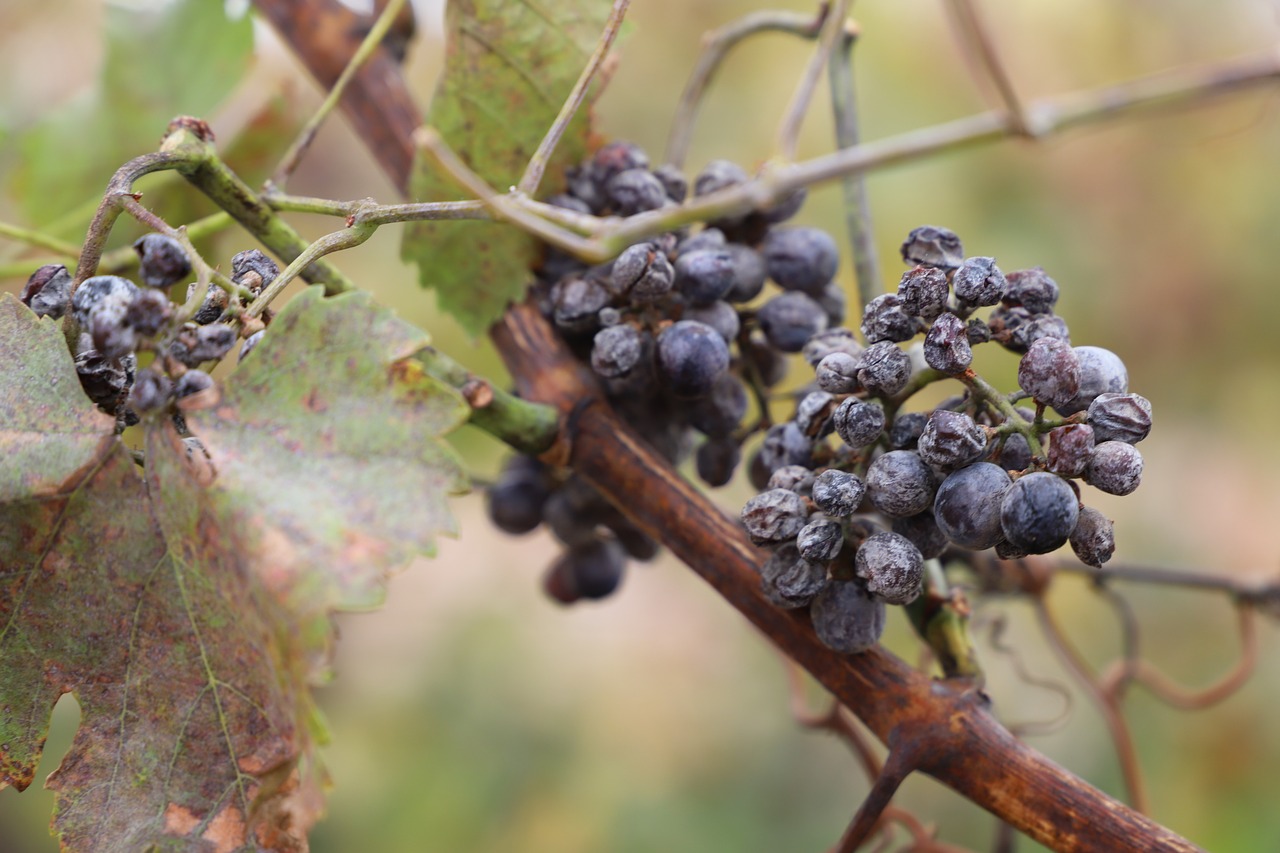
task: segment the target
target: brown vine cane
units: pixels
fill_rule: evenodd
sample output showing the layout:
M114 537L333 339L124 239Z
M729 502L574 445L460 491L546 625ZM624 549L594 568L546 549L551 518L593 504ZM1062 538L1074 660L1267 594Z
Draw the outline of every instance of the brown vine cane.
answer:
M570 465L642 529L659 539L786 653L804 667L867 725L890 749L897 767L924 771L1033 838L1059 851L1191 851L1199 848L1091 786L1013 738L987 710L985 698L967 686L930 680L881 648L856 656L840 656L819 644L805 615L773 608L757 591L756 565L762 558L736 523L688 483L615 417L592 383L541 316L528 305L516 305L491 332L494 341L526 398L554 405L570 422ZM381 50L359 73L341 105L386 173L404 192L413 158L411 135L421 121L394 61ZM322 85L331 86L360 42L360 18L333 0L255 0Z

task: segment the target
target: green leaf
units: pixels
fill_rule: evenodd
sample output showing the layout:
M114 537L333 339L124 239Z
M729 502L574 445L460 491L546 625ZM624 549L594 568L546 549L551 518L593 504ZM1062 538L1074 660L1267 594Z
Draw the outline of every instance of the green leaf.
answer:
M0 362L6 367L0 373L0 459L0 504L19 499L49 496L60 492L66 483L78 481L86 468L98 462L111 446L116 419L99 411L81 391L73 360L57 323L40 318L10 293L0 295Z
M448 4L446 26L448 47L444 74L426 119L474 171L500 190L515 184L577 80L599 36L612 4L599 0L541 0L537 3L496 0L455 0ZM438 289L440 306L475 336L485 331L513 300L521 298L529 281L529 267L540 251L537 242L512 226L481 222L420 222L406 230L401 256L419 265L421 285ZM590 119L582 109L566 131L549 166L544 186L553 185L565 168L585 156ZM463 192L419 154L411 181L411 195L419 201L457 200Z
M185 414L190 430L204 446L205 455L184 479L174 478L160 483L161 519L187 529L210 523L256 568L263 583L296 620L312 660L321 668L327 660L330 609L373 607L382 601L386 571L431 548L436 534L455 532L445 497L465 490L466 480L458 460L439 436L465 421L469 410L458 392L427 375L409 357L427 345L426 335L373 303L368 294L356 292L324 300L320 288L311 288L292 300L273 321L262 341L225 381L219 400L195 400Z
M116 169L135 156L154 149L170 120L180 114L203 115L217 106L238 83L247 68L253 45L252 22L247 14L237 21L228 20L223 3L216 0L182 0L164 5L160 12L146 13L107 5L106 55L99 88L50 113L22 136L20 155L22 167L16 174L13 187L29 220L42 225L84 203L90 193L100 192Z
M294 849L318 814L318 781L309 766L311 703L273 623L274 609L233 558L219 550L211 531L192 530L167 543L152 513L148 491L123 445L118 445L64 497L0 504L0 785L28 786L40 755L52 706L62 693L73 692L81 706L81 723L68 754L47 783L58 794L54 826L65 850L198 849L238 850L253 840L269 849Z

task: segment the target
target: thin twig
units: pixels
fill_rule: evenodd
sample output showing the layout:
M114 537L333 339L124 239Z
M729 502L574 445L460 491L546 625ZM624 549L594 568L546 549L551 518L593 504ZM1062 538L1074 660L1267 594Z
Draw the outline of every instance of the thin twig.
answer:
M1144 815L1148 808L1145 784L1131 733L1122 715L1110 696L1102 690L1090 668L1054 619L1042 595L1034 599L1033 603L1041 627L1050 645L1063 663L1098 707L1113 741L1131 807Z
M910 749L895 749L891 747L887 759L867 796L835 848L836 853L852 853L866 841L877 827L899 786L914 769L914 762L909 759Z
M1199 690L1192 690L1178 684L1149 662L1142 658L1118 660L1108 667L1098 679L1100 688L1109 695L1118 696L1123 684L1136 681L1146 687L1159 699L1169 705L1184 710L1201 710L1226 699L1240 689L1250 679L1258 660L1258 641L1254 608L1246 603L1237 604L1238 621L1241 645L1241 653L1235 665L1215 683Z
M536 193L546 168L563 134L584 100L588 90L610 50L621 28L630 0L614 0L612 10L594 50L569 96L530 160L516 188L526 195L532 196Z
M357 223L349 227L323 236L312 243L268 284L243 314L244 318L251 319L260 315L289 283L299 276L314 262L325 255L357 246L368 240L378 230L375 224Z
M849 312L852 317L860 317L863 309L877 294L881 285L877 252L874 240L865 172L846 176L841 181L845 219L854 266L858 301ZM846 30L838 49L832 54L829 66L829 83L832 101L837 147L842 150L856 147L860 141L860 127L856 103L852 51L857 39L856 30Z
M779 126L777 148L779 158L786 163L795 160L800 132L824 68L828 67L833 53L846 33L846 18L851 0L835 0L834 4L828 3L817 47L798 83L796 90Z
M1064 562L1054 566L1057 572L1083 575L1099 583L1119 581L1178 587L1190 589L1222 592L1243 601L1263 607L1274 606L1280 599L1280 577L1273 577L1267 580L1245 579L1205 571L1176 569L1128 564L1113 565L1101 568L1094 568L1071 562Z
M407 0L390 0L363 40L320 106L301 130L267 182L267 186L283 187L299 164L315 137L321 125L337 105L349 84L362 65L378 48Z
M997 52L995 43L977 5L977 0L948 0L946 6L959 33L961 43L969 60L978 66L995 88L999 98L1008 112L1010 124L1016 134L1031 135L1031 124L1009 75Z
M876 755L870 744L847 715L838 700L833 700L827 711L820 712L809 709L806 698L803 670L789 658L784 657L783 661L788 683L791 714L797 723L807 728L829 731L846 743L854 753L869 779L875 780L882 773L882 763Z
M1070 690L1060 682L1035 675L1026 665L1018 649L1002 640L1008 625L1007 619L1001 614L991 619L988 641L995 652L1008 660L1020 682L1055 693L1063 699L1063 708L1056 716L1047 720L1005 723L1009 731L1021 737L1032 735L1045 735L1061 730L1070 719L1074 703ZM977 631L977 619L973 630Z
M694 122L703 97L711 80L730 51L748 37L765 32L781 32L812 39L820 32L825 16L825 5L816 16L777 11L763 11L750 14L703 36L703 49L682 94L674 116L665 152L665 162L682 169L688 156Z
M0 222L0 235L25 244L45 249L76 260L80 253L80 247L40 232L7 223Z
M594 243L542 219L514 203L510 196L501 195L466 165L435 130L425 126L414 132L415 144L427 151L437 162L441 169L465 189L474 194L501 219L514 223L527 232L559 248L580 256L589 257L597 251Z

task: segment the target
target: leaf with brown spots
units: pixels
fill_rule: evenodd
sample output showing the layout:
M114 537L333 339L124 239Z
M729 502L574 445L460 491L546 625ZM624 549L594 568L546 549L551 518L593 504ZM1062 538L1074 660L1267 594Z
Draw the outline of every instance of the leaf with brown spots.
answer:
M73 360L57 323L37 316L10 293L0 295L0 431L0 507L12 501L53 495L81 478L83 470L98 462L112 445L115 419L99 411L82 392Z
M310 759L312 706L295 656L281 638L276 608L235 557L198 540L215 532L199 530L166 542L138 470L123 446L118 444L62 496L6 504L0 512L0 784L25 788L33 778L54 704L62 693L72 692L80 704L82 721L68 754L47 784L58 793L54 829L66 851L163 849L234 851L251 845L272 850L299 850L318 813L318 781Z
M515 184L576 82L609 14L610 4L604 0L541 0L535 3L500 0L451 0L447 6L445 70L426 119L475 172L501 191ZM421 285L438 289L439 305L475 336L484 332L513 300L521 298L530 280L529 268L539 253L538 242L512 226L485 222L419 222L407 228L402 247L403 259L419 264ZM567 128L543 181L544 190L554 185L565 168L584 157L590 125L585 108ZM419 201L458 200L461 191L452 180L419 155L411 181L411 194Z
M218 397L211 391L185 401L187 425L205 448L189 467L174 450L165 421L159 420L148 429L148 466L161 472L153 492L166 531L215 530L219 542L246 560L267 592L289 614L315 665L325 665L330 611L336 608L369 608L382 602L386 572L430 548L436 535L455 531L445 498L466 488L461 465L439 437L466 420L469 410L457 391L408 366L407 358L427 345L427 336L359 292L326 299L313 287L292 300L276 317L261 342L224 382Z

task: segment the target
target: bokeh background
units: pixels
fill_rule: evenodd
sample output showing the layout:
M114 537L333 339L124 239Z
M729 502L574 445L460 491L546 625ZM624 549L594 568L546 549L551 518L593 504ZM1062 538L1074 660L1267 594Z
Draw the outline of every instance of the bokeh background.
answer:
M631 571L619 596L565 611L541 596L538 579L556 550L548 535L506 538L488 526L478 496L455 503L462 534L393 579L384 609L342 616L335 682L319 692L334 737L323 755L335 782L328 817L313 834L315 851L816 851L835 842L869 785L836 740L804 731L790 719L783 664L767 643L690 572L669 558ZM1124 500L1095 495L1092 502L1117 521L1117 560L1263 579L1280 571L1280 442L1280 290L1275 269L1280 247L1280 85L1164 113L1136 116L1033 143L1008 141L874 173L868 183L886 290L898 279L897 245L911 227L929 222L956 229L970 254L994 255L1005 270L1040 264L1059 282L1074 341L1111 347L1130 367L1131 387L1153 401L1157 429L1141 447L1147 463L1142 489ZM1280 3L1256 1L981 0L983 10L1020 93L1029 99L1278 48ZM1275 625L1264 621L1258 673L1242 691L1204 713L1170 711L1137 688L1128 703L1156 818L1212 851L1279 850L1280 660ZM0 218L81 240L89 203L116 163L41 216L19 198L31 164L23 146L37 129L91 99L102 78L104 30L121 10L154 10L150 0L6 0L0 12ZM970 114L987 107L940 0L867 1L854 8L863 33L855 59L865 136L873 139ZM675 104L705 31L761 7L812 11L809 3L647 0L634 4L620 61L596 115L603 135L636 140L659 159ZM688 165L723 156L753 167L773 154L777 123L812 46L784 35L761 36L732 55L709 94ZM1125 587L1140 622L1143 653L1188 685L1206 684L1234 663L1239 649L1231 609L1221 596ZM398 260L399 232L391 226L337 260L344 270L476 371L503 376L491 347L466 339ZM267 28L256 25L257 57L230 97L206 115L226 144L252 122L289 126L319 103L320 92ZM335 198L396 197L341 117L329 121L290 189ZM1121 793L1120 775L1100 717L1076 689L1068 725L1030 743L1109 792ZM943 839L985 850L995 834L995 820L929 779L912 778L895 801L937 826ZM1062 579L1051 603L1092 663L1103 666L1120 652L1114 612L1083 580ZM1056 692L1024 682L982 637L996 711L1010 723L1054 719L1064 702ZM0 791L0 852L56 850L46 830L53 799L37 785L27 792ZM1045 679L1071 684L1038 633L1025 602L981 601L982 620L1004 619L1021 663ZM441 63L440 2L424 2L408 69L425 105ZM99 130L59 137L85 153L132 138L145 151L164 128L137 128L122 114L106 139ZM453 439L478 477L493 474L503 453L494 442L464 427ZM68 696L57 707L40 779L58 763L74 732L79 710ZM824 89L804 128L802 155L820 155L834 145ZM840 194L817 188L799 219L840 233ZM0 239L5 290L19 290L36 252ZM241 146L239 166L259 180L285 143L268 137ZM205 210L183 192L157 187L171 222ZM919 647L897 613L885 638L891 649L914 661ZM988 352L980 369L1012 388L1016 358ZM208 257L226 259L251 243L230 232L209 245ZM731 511L748 495L740 483L718 495ZM316 237L333 224L299 216L301 230ZM152 80L147 91L163 100L165 82ZM847 254L841 280L854 293ZM139 234L121 226L120 243Z

